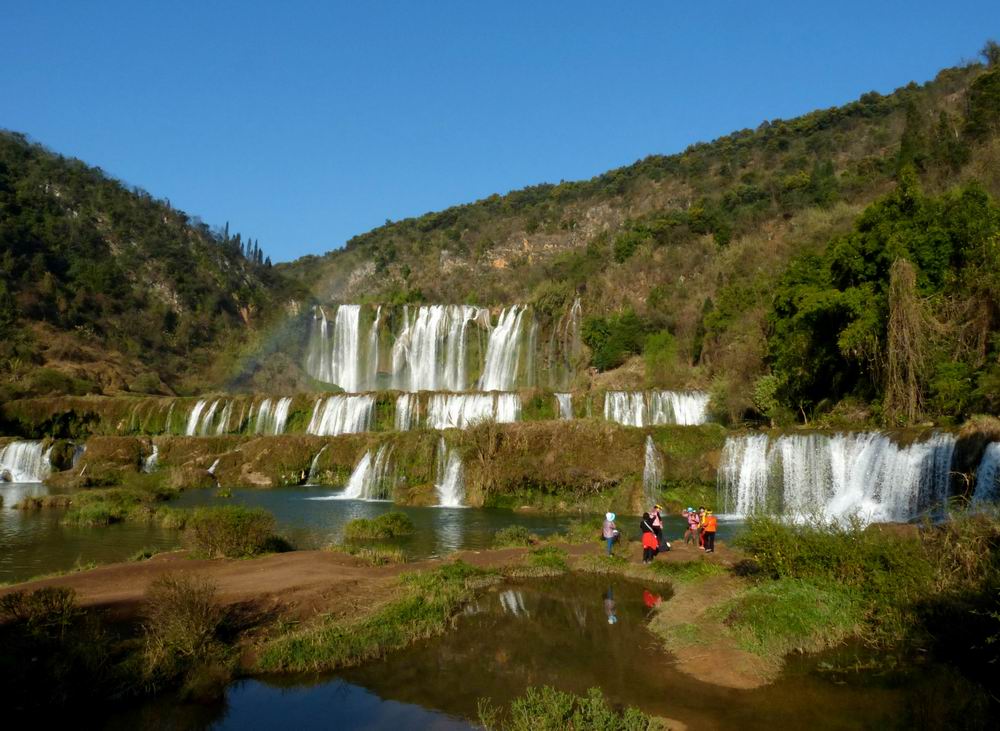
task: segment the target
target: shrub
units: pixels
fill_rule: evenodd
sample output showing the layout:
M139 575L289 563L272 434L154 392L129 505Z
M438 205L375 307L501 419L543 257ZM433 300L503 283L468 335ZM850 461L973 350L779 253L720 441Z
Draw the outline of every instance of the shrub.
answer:
M546 686L541 688L528 687L524 695L512 701L508 717L502 721L500 712L486 699L479 699L479 723L487 731L563 731L568 728L577 731L649 731L662 728L661 724L635 708L627 708L621 712L610 706L598 688L591 688L585 696L578 696Z
M345 525L344 532L345 540L350 541L375 540L385 540L412 533L414 529L412 521L403 513L394 511L382 515L374 519L357 518L352 520Z
M29 593L18 591L0 597L0 615L4 620L23 624L31 635L61 638L79 613L75 603L76 595L72 589L56 587L45 587Z
M515 525L500 529L495 534L493 540L493 546L496 548L525 546L531 545L534 541L534 536L524 527Z
M198 508L189 517L185 534L186 539L195 551L210 557L221 557L236 558L253 556L266 551L272 539L275 524L274 516L259 507L254 509L234 505L220 507Z
M143 627L145 670L147 681L154 688L188 673L195 666L219 662L223 655L223 648L217 636L225 615L216 600L216 587L204 578L177 573L166 575L155 580L146 592L145 607L145 620Z

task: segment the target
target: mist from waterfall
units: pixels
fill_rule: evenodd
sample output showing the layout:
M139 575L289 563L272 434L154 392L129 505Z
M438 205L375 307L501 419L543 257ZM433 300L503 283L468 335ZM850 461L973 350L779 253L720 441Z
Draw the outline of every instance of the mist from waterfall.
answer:
M856 516L866 522L907 521L930 509L943 509L948 496L951 461L955 446L955 436L938 432L926 440L900 446L880 432L837 434L784 435L772 440L763 433L727 438L718 474L718 486L724 512L738 516L757 514L787 515L797 519L837 520Z
M609 391L605 393L604 419L628 426L641 427L670 424L683 425L698 425L706 423L708 415L709 394L698 391L690 391L680 392L660 390L656 391Z

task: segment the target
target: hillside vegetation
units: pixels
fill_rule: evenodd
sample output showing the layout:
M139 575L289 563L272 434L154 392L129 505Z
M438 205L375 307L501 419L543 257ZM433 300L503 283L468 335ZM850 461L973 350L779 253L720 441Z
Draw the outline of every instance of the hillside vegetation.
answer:
M723 418L786 421L818 418L899 423L954 418L998 407L997 212L1000 177L1000 47L990 42L983 50L984 62L944 70L923 86L912 83L886 96L870 91L855 102L788 120L773 120L670 156L653 156L588 181L541 185L387 225L351 239L344 249L282 266L325 301L406 302L531 303L543 321L559 319L576 295L584 299L584 336L598 384L710 388L715 409Z
M53 153L15 133L0 131L0 383L5 397L55 392L118 392L126 390L153 393L192 391L224 379L228 362L253 341L256 331L279 312L290 293L298 291L273 270L256 243L215 230L139 189L130 189L97 169Z

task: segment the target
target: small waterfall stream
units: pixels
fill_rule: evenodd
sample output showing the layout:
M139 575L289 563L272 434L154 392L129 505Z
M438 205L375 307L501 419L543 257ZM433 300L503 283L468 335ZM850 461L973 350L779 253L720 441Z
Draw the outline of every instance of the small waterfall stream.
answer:
M974 505L979 505L987 503L1000 501L1000 442L992 442L986 448L977 471L976 485L972 500Z
M436 478L435 487L438 497L438 505L442 507L463 507L464 499L463 465L458 449L448 447L443 437L439 441L437 451Z
M49 457L51 449L43 451L43 443L39 441L12 441L0 450L0 482L29 483L43 482L49 475L51 471Z
M380 446L373 457L372 451L366 451L355 467L342 494L336 497L340 499L352 499L374 501L390 500L396 484L397 476L392 460L393 445L387 443Z
M335 395L316 401L311 419L306 433L322 436L334 436L347 433L357 433L369 430L374 420L374 397L367 394L360 395Z
M677 392L660 390L656 391L609 391L605 393L604 418L627 426L641 427L668 424L685 425L699 425L705 423L708 418L709 394L698 391Z
M658 498L658 492L663 482L664 468L664 462L663 457L651 436L647 435L645 447L645 454L643 476L643 490L645 502L645 506L651 506L655 504Z
M147 474L155 472L158 466L159 451L158 446L154 443L152 446L152 450L150 454L143 457L142 464L142 472Z
M515 306L501 311L497 325L490 334L483 372L479 382L479 389L483 391L503 391L515 388L520 352L522 321L527 308L520 306Z
M571 393L555 393L555 396L557 404L557 411L560 419L568 420L573 418L572 395Z

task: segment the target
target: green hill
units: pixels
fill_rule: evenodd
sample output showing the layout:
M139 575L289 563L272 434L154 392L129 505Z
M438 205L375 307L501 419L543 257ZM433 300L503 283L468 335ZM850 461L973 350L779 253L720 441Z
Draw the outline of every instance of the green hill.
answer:
M0 131L0 379L5 397L52 392L188 392L223 381L235 358L280 310L279 304L298 288L276 273L254 243L214 230L139 189L130 189L97 169L51 152L16 133Z
M308 285L321 300L347 302L459 302L492 305L526 301L550 326L579 294L584 301L584 337L600 384L710 387L717 411L732 418L809 419L834 409L847 418L913 422L925 417L959 418L974 410L996 410L998 291L989 276L994 198L1000 194L1000 54L995 43L984 48L985 63L947 69L925 84L911 83L886 96L872 91L853 103L787 120L773 120L670 156L654 156L587 181L540 185L386 225L351 239L344 249L282 265L281 270ZM889 269L897 257L917 266L917 290L907 295L919 304L921 356L907 365L889 358ZM973 182L978 186L964 197L967 216L981 215L981 230L950 231L951 242L931 257L911 251L905 237L924 226L951 227L953 189ZM908 194L920 204L895 211L897 234L876 231L866 242L864 208L892 194L902 170L915 171ZM830 273L845 263L828 253L846 241L875 269L852 279ZM816 273L814 293L796 292L795 272L811 265ZM794 305L796 297L827 296L829 309L806 312ZM895 401L883 404L891 380Z

